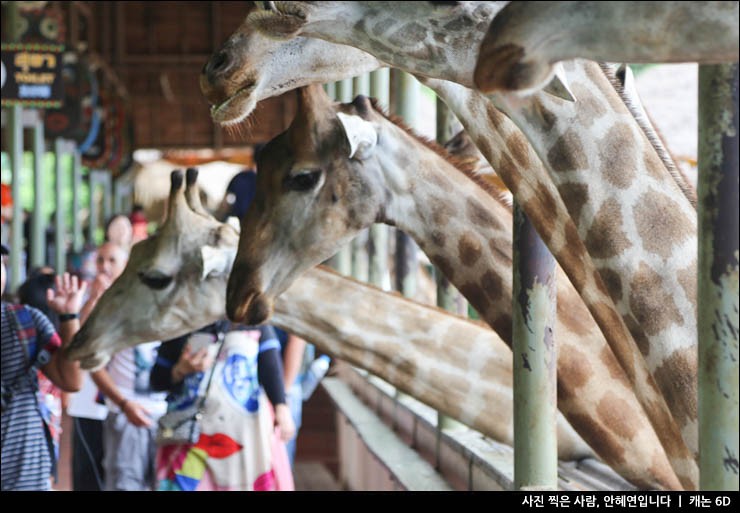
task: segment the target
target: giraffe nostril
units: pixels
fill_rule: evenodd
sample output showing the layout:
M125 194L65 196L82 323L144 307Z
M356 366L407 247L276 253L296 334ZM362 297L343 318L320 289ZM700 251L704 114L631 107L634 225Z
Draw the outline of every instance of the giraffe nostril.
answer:
M210 77L212 77L217 74L225 72L229 68L229 64L231 60L229 55L225 50L220 51L209 59L204 68L204 73Z

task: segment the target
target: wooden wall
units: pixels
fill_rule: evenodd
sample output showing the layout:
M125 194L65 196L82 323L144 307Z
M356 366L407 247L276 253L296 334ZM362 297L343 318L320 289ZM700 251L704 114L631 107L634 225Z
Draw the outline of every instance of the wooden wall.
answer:
M116 1L112 2L75 2L81 12L87 11L88 15L80 17L80 39L87 39L91 47L119 78L129 95L135 126L135 142L137 147L170 148L210 148L237 147L256 142L264 142L286 129L295 111L295 96L291 93L261 102L252 118L244 123L251 128L231 133L216 127L210 119L209 107L199 90L199 74L209 57L241 23L253 4L249 2L207 1Z

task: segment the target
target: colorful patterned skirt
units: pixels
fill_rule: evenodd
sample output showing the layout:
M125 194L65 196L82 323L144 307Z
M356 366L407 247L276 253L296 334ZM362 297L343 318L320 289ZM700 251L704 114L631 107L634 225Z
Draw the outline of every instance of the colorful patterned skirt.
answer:
M285 445L278 437L274 428L272 408L257 380L257 339L248 332L228 333L215 370L203 413L201 434L197 444L159 446L157 456L157 478L159 490L187 491L217 490L250 491L293 490L294 486ZM209 371L205 371L204 378L194 386L203 394Z

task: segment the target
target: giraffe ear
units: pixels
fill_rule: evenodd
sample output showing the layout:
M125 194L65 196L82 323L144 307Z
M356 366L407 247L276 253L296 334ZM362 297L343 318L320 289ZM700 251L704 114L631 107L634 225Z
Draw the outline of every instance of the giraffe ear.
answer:
M349 159L365 160L370 157L373 153L377 143L377 133L371 123L355 115L349 115L339 112L337 115L345 132L350 145L350 150Z
M212 275L221 275L228 274L231 270L236 254L236 247L217 247L206 245L201 248L202 266L201 279L203 280Z
M201 279L205 280L208 276L227 275L230 273L236 255L239 237L239 231L231 225L224 223L211 233L215 242L202 246L200 250L201 254L202 267L201 272Z

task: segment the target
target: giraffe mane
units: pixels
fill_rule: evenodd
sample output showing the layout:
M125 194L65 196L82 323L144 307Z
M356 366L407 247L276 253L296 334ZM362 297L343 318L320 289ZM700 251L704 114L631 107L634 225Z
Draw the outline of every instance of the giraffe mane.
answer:
M410 136L441 157L455 168L474 182L497 201L503 205L508 209L512 208L511 201L505 191L501 191L476 172L479 166L478 160L470 157L458 157L452 154L437 142L421 135L417 133L410 127L398 116L386 112L383 107L376 98L369 98L371 104L374 110L386 119L404 131Z
M696 192L686 176L677 164L675 159L665 143L665 139L645 109L647 120L635 104L633 99L625 90L621 82L611 67L607 63L599 62L599 66L607 79L619 96L656 152L676 184L695 210L697 206L697 199Z

